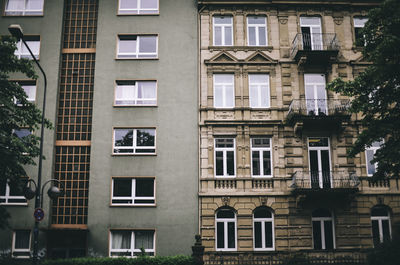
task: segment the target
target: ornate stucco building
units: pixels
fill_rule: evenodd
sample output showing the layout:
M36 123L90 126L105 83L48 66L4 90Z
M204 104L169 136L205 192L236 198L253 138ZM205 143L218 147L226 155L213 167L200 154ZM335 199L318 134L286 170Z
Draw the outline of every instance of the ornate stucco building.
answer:
M370 161L379 142L354 158L347 158L346 152L362 129L359 123L360 115L348 113L349 99L326 89L326 84L338 77L349 81L369 65L361 55L362 35L359 30L366 23L368 10L379 5L379 1L226 1L204 0L199 2L199 54L200 102L199 106L200 154L199 196L200 200L200 232L207 257L240 255L269 256L290 251L302 250L313 255L356 255L391 237L394 224L400 220L400 194L397 179L372 181L370 177L376 167Z

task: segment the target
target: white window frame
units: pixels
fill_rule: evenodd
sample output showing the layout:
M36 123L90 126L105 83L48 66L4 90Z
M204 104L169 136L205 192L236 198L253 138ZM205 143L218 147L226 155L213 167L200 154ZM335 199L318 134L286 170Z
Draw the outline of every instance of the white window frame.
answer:
M158 35L154 34L145 34L141 35L137 34L120 34L122 35L118 35L117 52L117 59L137 59L141 60L152 59L157 59L158 57ZM135 52L120 52L119 49L120 44L121 40L120 37L123 36L128 36L134 38L136 35L136 43ZM140 46L140 38L143 37L149 37L151 36L156 38L156 51L154 52L139 52ZM140 57L140 55L152 55L152 57ZM119 57L122 55L126 56L128 57Z
M153 80L131 80L127 81L123 80L124 81L117 80L116 82L115 91L114 106L156 106L157 104L157 92L158 88L157 81ZM150 82L154 83L155 89L155 98L139 98L138 92L139 92L138 88L138 84L142 82ZM133 98L118 98L116 89L117 90L119 86L125 86L130 87L134 90L133 95L134 93ZM131 101L134 103L132 104L118 104L117 101ZM139 104L138 101L148 102L152 102L155 101L155 103L148 103ZM133 84L128 84L128 83L132 83ZM127 84L122 84L125 83Z
M266 209L271 213L271 218L258 218L254 217L254 211L253 214L253 249L256 251L271 251L275 250L275 238L274 219L274 213L270 210ZM270 248L265 247L265 239L266 235L265 228L265 223L266 223L269 222L272 224L272 247ZM255 243L255 224L256 222L260 222L261 224L261 239L262 247L260 248L256 248Z
M356 28L360 29L364 28L365 24L368 20L368 18L364 17L353 17L354 34L354 44L355 46L357 41ZM366 45L366 43L363 44Z
M121 15L154 15L159 14L159 0L157 0L157 7L155 8L143 8L141 7L142 1L147 1L145 0L137 0L137 6L134 8L124 8L126 9L121 8L121 0L119 0L118 7L118 14ZM145 11L155 11L150 13Z
M214 138L214 176L217 178L235 178L236 176L236 143L235 138L229 138L225 137L223 138ZM218 151L222 151L223 153L223 175L217 175L216 169L217 165L216 152ZM234 163L234 175L228 175L227 167L228 163L227 158L227 152L229 151L233 151ZM219 139L232 139L233 141L233 147L217 147L217 140Z
M272 178L273 176L273 158L272 153L271 138L269 137L252 137L250 138L251 152L251 169L252 177L257 178ZM270 161L271 170L271 174L269 175L264 175L264 171L263 154L264 151L269 151L270 153L270 157L271 163ZM254 175L253 160L253 153L254 151L259 153L260 165L260 175ZM255 147L253 146L253 142L252 140L257 138L262 139L268 139L270 144L270 147Z
M155 252L156 236L156 231L153 229L115 229L109 231L109 239L110 237L109 246L109 257L118 258L118 257L135 258L138 256L133 254L137 253L141 253L141 249L139 248L140 249L135 248L135 232L140 231L153 231L153 248L151 249L145 249L146 254L147 253L154 253L153 256L157 255L156 254ZM123 232L121 231L127 232L131 232L131 241L130 248L128 249L112 249L112 242L113 232ZM112 256L112 252L126 253L126 254L130 252L130 255L122 256Z
M368 151L372 151L373 153L373 157L374 157L376 152L381 148L381 146L377 147L372 145L375 143L379 143L380 142L375 142L369 147L367 147L366 146L364 154L365 152L366 166L366 170L367 176L373 176L373 174L369 174L368 172L369 172L368 168L369 164L367 153ZM378 162L375 162L373 166L374 166L374 173L375 173L378 167ZM382 139L381 144L381 145L385 143L384 142Z
M5 9L4 14L7 16L41 16L43 15L44 1L45 0L42 0L42 5L41 9L27 9L28 6L27 5L29 0L25 0L24 3L24 8L22 9L11 9L13 10L7 9L8 5L8 3L12 0L8 0L5 4ZM34 12L33 14L30 12Z
M8 180L6 180L5 194L4 195L0 195L0 201L0 205L27 205L28 203L28 202L25 197L26 196L20 195L22 196L11 196L10 193L10 187L8 183ZM21 202L10 202L10 200L25 200ZM4 201L5 202L1 202L3 199Z
M155 194L156 194L155 190L156 186L154 178L137 178L131 177L133 178L121 177L114 177L112 178L111 195L111 205L116 206L154 206L155 204ZM153 180L153 196L149 197L142 197L136 196L136 180L138 179L144 179L149 180L149 179ZM117 179L125 179L123 180L130 179L131 181L131 197L114 196L114 181ZM154 203L135 203L135 200L154 200ZM115 200L124 200L131 201L131 203L128 202L124 203L119 202L121 203L112 202Z
M216 212L215 217L215 247L216 251L236 251L237 249L237 216L235 212L235 211L228 209L233 212L234 216L234 218L217 218L217 215L220 210L224 210L225 209L221 209ZM228 248L228 225L229 221L234 223L235 241L235 248ZM219 223L223 223L224 225L224 247L222 248L218 248L217 241L217 224Z
M14 255L14 253L23 252L29 252L30 254L31 249L30 249L32 237L32 231L28 229L19 229L13 231L12 246L12 257L15 258L22 258L20 259L30 258L30 255L18 256L20 255ZM29 248L27 249L18 249L15 247L16 241L16 233L19 231L28 231L30 232L29 239Z
M250 108L270 108L270 85L269 78L270 80L269 74L249 74L248 77L249 97ZM267 77L267 81L268 82L264 83L251 82L252 76L256 76L257 75L263 75ZM267 88L267 92L266 90L267 98L267 103L266 105L262 105L261 95L262 89L262 88L266 86ZM256 86L257 93L257 97L256 99L252 99L251 86ZM253 101L257 101L257 103L255 106L251 106Z
M233 46L234 42L234 40L233 35L234 37L233 30L233 16L227 15L229 16L213 16L213 45L216 46ZM215 22L215 18L226 18L224 17L228 17L231 19L231 23L229 24L219 24ZM226 42L225 29L227 28L230 27L231 29L231 34L232 44L226 44ZM216 37L215 39L216 33L216 28L219 27L221 28L221 43L222 44L218 45L215 43Z
M387 210L388 215L386 216L371 216L371 228L372 226L372 221L378 221L379 237L380 244L384 242L383 233L383 226L382 221L386 220L388 221L389 229L389 235L391 239L392 237L391 220L389 211Z
M323 113L327 116L329 114L328 109L328 100L326 88L326 78L324 74L305 73L304 76L304 87L306 103L307 115L309 115L308 112L310 110L314 111L317 116ZM317 76L322 76L323 78L323 82L307 82L307 79L312 77L316 77ZM324 94L324 98L319 98L318 95L318 86L324 86L325 93ZM307 86L312 86L312 90L313 98L308 98L307 95ZM323 99L323 103L320 112L319 105L320 107L319 101ZM310 102L311 106L308 105Z
M311 164L310 151L317 151L318 167L320 170L318 171L319 183L319 187L323 189L323 179L322 162L322 158L321 151L328 151L330 172L333 170L332 167L332 158L330 148L330 141L329 137L308 137L307 140L308 154L309 170L311 173ZM328 140L328 146L310 146L310 139L312 139L313 138L318 138L322 139L324 138ZM330 174L330 182L331 188L333 187L333 183L332 174ZM311 182L311 175L310 173L310 184Z
M39 61L40 51L40 45L41 43L40 36L37 35L33 36L28 36L24 38L31 38L35 40L25 40L25 41L31 50L37 61L38 59ZM33 59L31 55L25 45L22 41L23 40L19 40L16 44L17 48L14 53L17 57L18 59L25 58L30 60L34 60ZM30 43L32 43L37 41L39 49L37 51L31 47ZM23 47L24 48L24 46L26 51L24 52L22 52Z
M332 222L332 226L333 244L333 249L336 249L335 230L334 216L331 212L331 217L312 217L312 223L315 222L320 222L321 234L321 250L325 250L326 249L325 234L325 229L324 222L326 221L330 221ZM313 249L315 249L314 242L314 232L313 235ZM312 229L314 229L313 226L312 224Z
M112 151L114 155L155 155L156 153L156 129L154 128L132 128L128 127L130 128L114 128L113 131L113 151ZM116 130L133 130L133 141L132 146L115 146L115 136ZM136 145L137 135L137 131L140 130L154 130L154 146L138 146ZM122 153L114 152L115 149L133 149L133 153ZM154 152L148 152L144 153L140 152L136 152L136 150L140 150L141 149L154 149Z
M250 15L248 16L247 17L247 45L250 46L268 46L268 43L267 18L266 16L262 16ZM263 24L249 24L249 18L251 18L252 17L263 17L265 23ZM265 45L261 45L260 42L259 30L261 27L265 27L265 39L266 37L265 43L266 43ZM255 45L251 45L250 42L250 28L251 28L254 27L255 29L255 33L256 43Z
M214 108L222 109L225 108L234 108L235 106L235 79L234 74L219 74L219 73L213 75L213 82ZM232 83L216 83L215 78L218 75L230 75L232 78ZM222 106L216 106L216 99L215 101L216 95L216 85L222 86ZM232 105L228 105L227 98L227 88L228 86L232 86L233 87L232 92Z
M317 16L311 16L313 17L305 16L300 16L300 28L302 27L306 27L310 28L310 32L311 50L323 50L322 28L322 24L321 17ZM318 25L316 25L307 21L307 20L311 18L320 20L319 21ZM313 34L321 34L320 36L316 35L316 36ZM320 32L315 32L315 30L319 31Z

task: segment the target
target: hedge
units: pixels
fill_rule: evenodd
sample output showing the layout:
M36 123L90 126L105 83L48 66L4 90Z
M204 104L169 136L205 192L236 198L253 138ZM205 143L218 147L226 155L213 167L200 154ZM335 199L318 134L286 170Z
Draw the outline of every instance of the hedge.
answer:
M76 258L72 259L44 260L40 265L196 265L196 264L192 257L188 256L179 255L177 256L162 256L150 257L126 258Z

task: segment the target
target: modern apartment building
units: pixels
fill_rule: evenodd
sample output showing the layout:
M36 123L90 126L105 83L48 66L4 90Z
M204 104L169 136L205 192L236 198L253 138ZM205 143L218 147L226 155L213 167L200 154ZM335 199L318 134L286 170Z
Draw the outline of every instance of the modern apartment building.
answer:
M360 30L367 20L368 10L379 5L379 1L358 0L338 1L251 1L237 0L231 1L199 0L200 86L200 190L200 231L208 262L225 259L239 260L244 257L267 259L278 258L279 254L299 250L312 256L326 257L343 256L362 256L362 251L390 238L395 223L400 221L400 192L397 179L372 181L370 177L377 167L370 162L380 143L375 144L354 158L348 158L346 152L362 129L359 122L361 115L348 113L349 99L326 89L326 84L336 78L351 80L368 66L361 53L362 37Z
M46 116L54 125L54 130L46 130L44 141L43 183L53 177L64 185L65 195L51 202L45 193L43 207L46 216L40 224L40 256L57 257L92 256L136 256L142 246L149 255L189 254L198 228L198 201L197 196L198 174L197 49L197 10L195 1L177 0L115 0L111 1L85 0L52 1L48 0L1 0L0 4L2 13L0 20L0 34L7 35L9 24L20 24L24 31L25 39L38 59L48 78ZM11 252L12 256L21 258L31 256L34 202L27 200L6 183L1 183L0 203L6 206L11 215L10 229L0 231L0 248L2 252ZM41 108L43 101L43 80L41 76L35 81L14 73L11 77L23 85L30 99ZM17 55L30 58L26 48L19 42ZM29 178L37 180L37 166L27 168Z

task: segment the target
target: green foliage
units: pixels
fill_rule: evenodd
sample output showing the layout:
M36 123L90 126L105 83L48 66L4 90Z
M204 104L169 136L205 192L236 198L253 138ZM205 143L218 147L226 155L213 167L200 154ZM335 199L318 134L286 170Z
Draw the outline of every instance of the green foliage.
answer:
M17 137L14 131L23 128L33 131L38 130L41 123L41 111L33 104L27 101L27 96L21 86L16 82L10 81L9 73L22 73L32 80L37 78L33 69L32 62L26 59L19 59L13 54L16 49L15 39L8 36L1 36L0 39L0 173L0 183L4 184L7 179L10 185L16 186L21 185L20 176L26 176L24 165L35 165L34 158L39 156L39 144L40 138L33 135L21 138ZM0 229L7 226L7 219L9 215L4 207L0 205ZM50 122L46 120L46 125L49 129L51 126ZM16 100L19 104L15 104Z
M189 256L178 255L176 256L155 256L157 257L140 256L137 258L132 259L126 258L82 258L68 259L50 260L46 260L40 264L45 265L194 265L196 264L193 258Z
M395 230L394 228L394 233L392 241L381 245L379 247L375 248L369 253L368 258L368 265L383 265L381 264L390 265L398 265L400 260L400 231L398 227L397 226Z
M378 8L373 9L369 12L368 21L362 31L366 43L363 49L363 55L365 60L372 63L367 69L352 81L344 81L340 78L335 80L328 85L328 89L353 98L351 105L350 111L354 113L363 113L361 122L363 129L355 144L349 151L349 156L353 157L357 154L363 151L374 142L384 139L385 143L376 153L373 163L378 162L378 169L373 177L400 176L400 47L400 1L396 0L387 0Z

